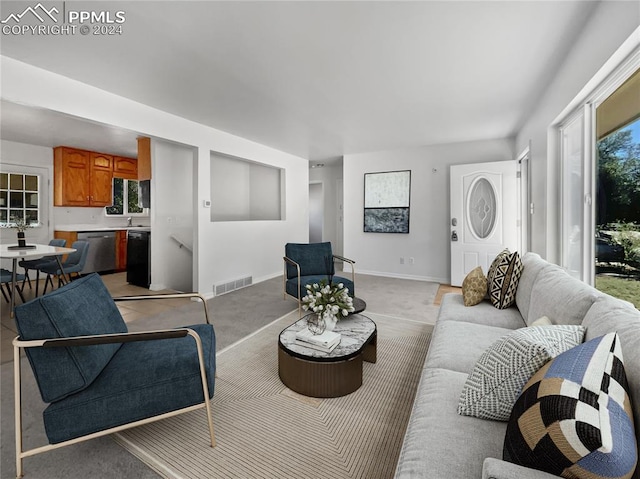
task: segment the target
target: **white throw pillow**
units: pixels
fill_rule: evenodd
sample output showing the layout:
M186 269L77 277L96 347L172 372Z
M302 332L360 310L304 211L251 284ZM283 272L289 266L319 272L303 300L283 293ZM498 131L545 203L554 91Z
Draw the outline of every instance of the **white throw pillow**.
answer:
M553 324L550 319L546 316L542 316L530 324L529 327L544 326L549 326Z
M574 325L553 325L518 329L499 339L482 354L468 378L461 394L458 407L458 414L493 420L508 421L514 404L524 385L545 363L562 353L582 343L585 331L584 326Z

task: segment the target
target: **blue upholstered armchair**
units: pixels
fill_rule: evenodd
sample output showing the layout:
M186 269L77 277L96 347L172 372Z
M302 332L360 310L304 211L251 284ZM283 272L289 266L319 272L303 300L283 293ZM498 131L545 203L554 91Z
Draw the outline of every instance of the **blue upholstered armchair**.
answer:
M350 296L355 297L355 273L353 260L333 254L330 242L302 244L290 243L285 244L284 269L284 299L287 294L298 300L299 311L301 315L301 300L306 294L306 284L320 283L323 279L328 281L331 277L332 283L343 283L348 290ZM351 265L351 279L335 276L335 260L342 261Z
M207 307L203 299L206 323L169 330L129 333L120 313L99 275L94 273L66 285L51 293L16 307L15 317L19 335L14 341L14 359L16 419L16 477L22 477L22 462L25 457L204 407L207 414L211 445L215 446L210 400L214 392L216 360L215 331L209 322ZM44 425L49 444L23 452L22 432L20 352L25 350L44 403L49 403L43 414ZM196 294L180 294L115 298L119 300L136 300L200 296Z

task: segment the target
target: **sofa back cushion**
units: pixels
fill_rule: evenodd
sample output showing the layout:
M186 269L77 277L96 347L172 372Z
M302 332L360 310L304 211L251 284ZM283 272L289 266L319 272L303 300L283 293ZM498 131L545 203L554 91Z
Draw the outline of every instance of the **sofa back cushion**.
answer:
M334 274L334 268L331 243L328 241L323 243L315 243L303 244L287 243L285 246L285 256L299 264L301 276L322 275ZM297 278L297 269L287 263L287 279Z
M532 289L539 273L544 269L553 267L555 266L544 260L536 253L528 252L521 257L523 270L519 280L516 295L516 304L525 321L528 321L528 314L530 307ZM533 321L538 318L532 318Z
M53 292L16 307L15 315L18 331L22 340L33 340L127 332L127 327L119 311L99 275L95 273L72 282ZM27 348L26 353L34 373L42 398L46 402L53 402L84 389L90 385L120 348L120 344L81 346L82 347Z
M532 288L529 309L526 315L527 326L542 316L547 316L553 324L572 324L577 325L581 324L587 312L597 298L603 294L590 286L572 277L559 267L551 265L551 267L542 269L538 274Z
M586 329L585 340L589 340L611 332L616 332L620 339L620 343L625 363L625 367L635 422L636 437L640 439L640 311L632 307L626 302L621 301L607 295L598 299L589 310L584 318L583 325ZM640 478L640 468L637 474ZM640 443L639 445L639 458L640 456Z

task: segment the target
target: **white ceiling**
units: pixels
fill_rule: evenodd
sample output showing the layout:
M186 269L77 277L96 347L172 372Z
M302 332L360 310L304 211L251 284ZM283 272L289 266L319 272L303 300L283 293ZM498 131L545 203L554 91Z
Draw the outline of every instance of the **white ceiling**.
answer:
M150 1L126 2L66 2L67 9L83 4L85 9L126 12L121 36L2 36L2 54L180 116L315 161L330 161L345 154L514 136L542 94L596 5L594 1L448 1L264 2ZM2 139L48 146L63 144L122 154L135 154L135 132L128 132L4 101L1 115ZM2 1L1 19L27 5Z

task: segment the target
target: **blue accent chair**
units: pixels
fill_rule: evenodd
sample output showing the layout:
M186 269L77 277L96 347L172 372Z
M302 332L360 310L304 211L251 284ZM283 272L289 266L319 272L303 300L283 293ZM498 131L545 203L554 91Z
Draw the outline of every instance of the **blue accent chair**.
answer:
M27 260L23 259L17 264L24 269L24 278L22 284L22 288L23 290L26 282L28 282L30 290L32 287L28 271L31 270L36 270L36 291L35 295L37 298L39 291L39 277L40 271L38 267L44 264L52 262L51 257L44 257L42 258ZM66 243L66 239L53 239L49 241L49 246L60 247L65 247Z
M210 400L214 393L216 362L216 345L214 327L209 323L206 303L203 299L206 323L166 330L130 333L115 303L98 274L92 273L16 308L15 317L19 335L13 342L14 348L16 423L16 460L17 476L22 477L22 462L25 457L193 410L205 407L209 426L211 446L215 446ZM20 352L21 348L25 350L42 398L48 405L42 414L49 445L22 451L22 433ZM195 294L114 298L118 300L136 300L201 296Z
M81 271L84 269L88 254L89 246L89 242L82 240L73 242L71 247L76 250L68 255L66 260L62 264L63 271L61 271L57 260L49 261L38 266L37 269L47 274L43 295L46 294L48 284L50 283L53 290L53 282L52 277L55 276L58 278L58 286L62 286L64 277L63 272L65 273L71 282L72 278L71 274L75 273L77 277L81 277Z
M285 244L284 269L284 299L288 295L298 300L299 314L302 315L302 299L306 294L306 285L320 282L322 279L336 283L343 283L348 290L350 296L355 297L355 271L354 267L355 261L332 253L332 249L330 241L320 243L309 243L305 244L289 243ZM335 260L342 261L351 265L351 279L335 276Z

